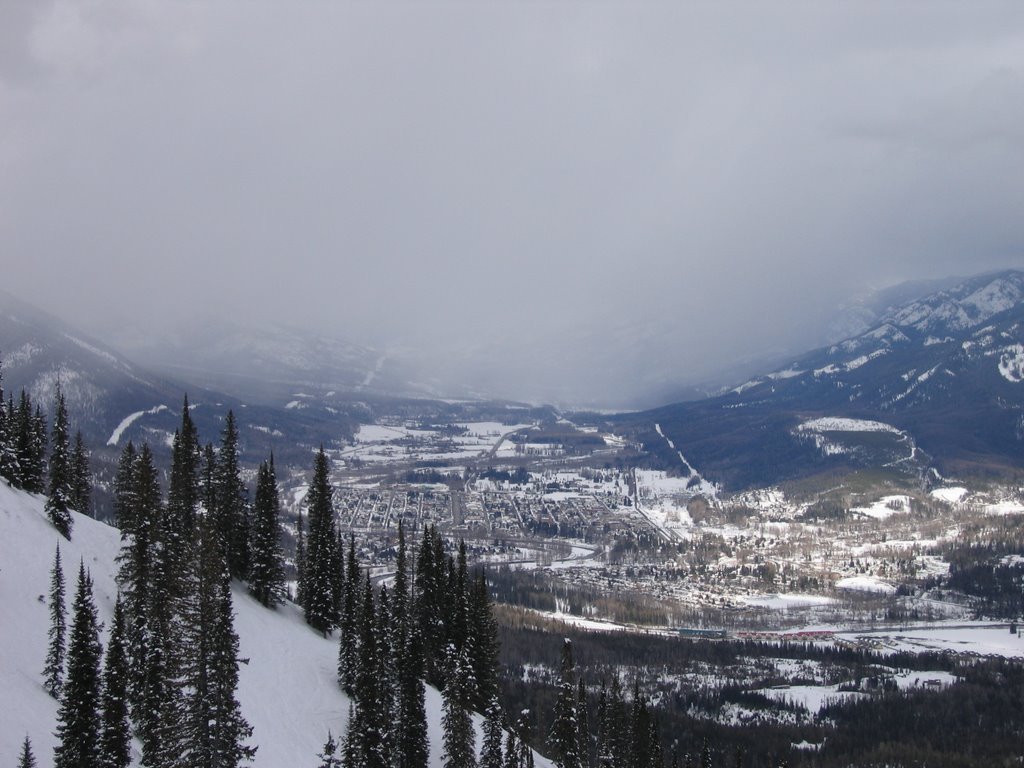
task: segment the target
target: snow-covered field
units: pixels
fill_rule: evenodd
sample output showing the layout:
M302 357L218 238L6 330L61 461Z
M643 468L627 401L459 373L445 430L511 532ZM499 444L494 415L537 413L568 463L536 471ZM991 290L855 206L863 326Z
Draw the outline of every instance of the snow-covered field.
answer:
M41 673L46 653L49 616L46 598L54 549L60 544L70 611L79 561L84 562L94 579L95 598L101 621L109 628L117 590L114 560L121 544L118 530L75 513L71 542L60 537L45 518L42 498L15 491L0 480L0 648L0 763L14 765L25 735L30 737L38 762L47 766L54 746L57 703L43 690ZM236 628L240 638L240 657L249 661L240 665L239 697L244 715L255 730L251 742L259 746L253 766L269 768L314 764L330 729L337 739L345 732L349 701L336 684L337 642L309 630L296 608L290 604L273 611L264 608L236 586L234 593ZM435 689L426 689L432 768L441 767L441 696ZM537 756L537 765L549 768L549 762Z

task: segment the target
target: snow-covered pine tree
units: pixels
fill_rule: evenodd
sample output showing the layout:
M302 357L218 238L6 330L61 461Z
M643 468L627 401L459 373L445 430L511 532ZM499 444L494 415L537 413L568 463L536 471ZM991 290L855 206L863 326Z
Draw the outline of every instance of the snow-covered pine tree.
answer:
M253 524L250 541L249 588L254 597L264 606L271 607L283 602L285 593L284 562L280 541L280 504L272 456L269 462L263 462L258 471L253 512Z
M128 684L129 674L127 652L126 621L122 602L118 594L114 609L113 621L104 660L102 695L102 714L100 744L101 759L99 765L103 768L127 768L130 761L131 733L128 704Z
M499 647L498 629L491 610L490 594L485 574L482 569L468 587L469 634L468 641L468 650L476 684L476 695L473 702L475 708L482 712L498 694L497 672Z
M305 600L303 590L305 566L305 545L304 518L300 510L296 515L295 556L296 586L294 598L294 602L301 607L304 606Z
M654 725L645 695L640 691L639 680L634 680L633 697L630 721L630 752L633 761L633 765L637 768L651 768L656 765L661 768L661 756L655 761L654 747L657 739ZM652 741L652 730L655 730L655 739Z
M346 560L346 572L339 620L340 630L338 674L339 682L346 693L351 696L354 692L359 659L359 589L361 582L359 565L356 558L354 534L350 534L349 543Z
M327 739L322 750L318 755L320 762L317 768L342 768L344 764L342 755L338 753L340 747L335 741L331 732L329 730Z
M210 768L233 768L253 758L256 748L245 743L253 731L242 715L236 694L238 682L238 637L234 630L230 583L231 579L218 528L212 521L204 519L199 524L199 554L194 599L188 603L189 614L183 618L187 634L182 673L184 691L179 734L181 757L185 764Z
M71 454L72 484L71 494L72 498L72 508L81 514L92 516L92 477L89 462L89 453L86 447L80 430L76 430Z
M387 585L382 585L378 594L374 623L377 642L377 686L379 699L378 709L381 726L382 751L385 756L385 763L391 767L394 763L394 750L397 739L394 717L397 708L398 690L397 673L394 661L392 608Z
M249 509L245 487L241 480L238 453L238 433L233 411L229 410L226 418L214 476L215 496L214 517L217 521L222 543L226 550L229 570L233 578L244 580L248 570L250 522Z
M68 652L67 676L63 689L58 713L56 734L58 741L54 751L54 768L95 768L99 761L100 733L100 662L102 651L99 639L99 624L93 597L92 581L82 561L80 566Z
M502 712L496 696L494 697L486 709L486 717L483 730L483 739L481 751L479 768L503 768L503 748Z
M558 692L553 715L553 719L548 741L551 747L555 764L560 768L583 768L579 750L577 696L575 673L575 665L572 644L569 639L565 639L562 646Z
M43 672L44 680L44 687L51 696L58 699L63 686L66 648L66 629L65 586L60 553L60 548L58 542L51 570L51 578L49 598L50 626L48 634L49 640L47 655Z
M578 679L577 702L578 748L581 764L586 768L590 767L590 735L589 716L585 683L582 673Z
M510 729L506 742L505 754L503 768L522 768L522 749L514 731Z
M396 758L395 768L426 768L429 754L425 705L425 692L423 680L424 668L419 627L411 625L407 633L404 649L398 656L398 713L396 720L394 741Z
M32 750L30 738L26 735L22 745L22 749L19 757L18 768L37 768L37 763ZM0 399L0 410L2 410L2 399Z
M475 733L470 713L465 704L469 700L474 687L471 666L465 650L458 652L452 644L449 648L450 658L450 676L443 692L443 746L442 763L445 768L476 768Z
M73 504L73 471L68 430L68 418L64 394L58 386L51 440L47 494L45 509L48 519L64 537L70 539L72 520L70 512Z
M356 741L359 768L389 768L386 734L389 725L386 721L387 713L384 708L385 700L380 682L381 660L378 641L379 630L370 575L367 569L363 590L359 642L359 657L354 694L355 708L355 720L353 724Z
M183 401L181 425L175 433L172 443L172 457L164 526L164 537L169 561L182 564L192 558L195 534L197 512L200 501L200 489L199 472L201 457L198 434L191 417L187 394ZM171 585L176 597L184 585L180 579L174 578L175 583Z
M338 602L334 592L335 583L332 568L337 567L338 560L336 552L337 540L335 528L331 486L329 481L327 458L322 445L315 460L313 477L307 497L309 531L306 546L306 558L302 591L305 600L304 609L306 622L324 635L338 623L337 606Z
M122 540L126 532L133 530L136 502L134 497L135 487L135 475L137 454L133 442L129 441L122 449L114 481L113 494L113 504L116 527L122 531Z
M7 405L9 401L5 398L2 383L2 366L0 366L0 478L14 485L18 475L17 456L15 448L15 433L13 409L8 410Z
M8 413L8 425L12 432L18 470L18 474L14 485L31 493L42 493L44 489L44 461L46 442L46 434L45 419L38 407L34 408L29 394L23 389L20 394L19 402L16 411L12 400Z

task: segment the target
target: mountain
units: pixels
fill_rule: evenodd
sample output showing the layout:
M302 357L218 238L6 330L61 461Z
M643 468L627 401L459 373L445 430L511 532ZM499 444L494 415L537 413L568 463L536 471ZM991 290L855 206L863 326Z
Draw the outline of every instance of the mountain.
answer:
M619 418L619 423L665 464L680 466L669 440L706 476L732 488L764 484L843 467L884 467L923 477L929 468L942 473L1020 473L1024 460L1024 272L1008 271L969 278L888 308L865 330L844 340L793 359L787 364L707 400L677 404ZM857 419L859 423L818 420L822 418Z
M436 382L419 382L412 355L400 350L384 351L354 343L329 333L304 330L273 322L251 325L243 325L224 318L209 317L182 324L170 332L159 334L141 334L122 328L110 337L114 345L152 370L218 390L231 392L251 403L283 406L300 396L325 402L372 397L437 397L443 395L460 396L466 393L455 387L439 390Z
M259 462L273 451L282 464L308 465L312 449L321 443L329 445L352 435L354 420L347 409L308 402L295 396L289 402L269 406L201 384L200 379L157 372L140 365L73 326L10 295L0 292L0 360L5 393L16 395L23 387L44 411L52 409L58 382L65 395L72 427L80 429L93 455L93 469L102 476L109 474L124 443L148 441L161 461L179 424L183 399L187 392L193 416L203 440L218 442L227 410L234 409L241 428L240 446L245 462Z
M72 541L65 541L45 518L43 498L14 490L0 480L0 638L0 690L0 761L13 766L25 735L31 739L38 764L48 765L54 744L57 704L43 689L41 672L45 658L50 613L46 602L54 548L60 544L68 595L73 595L77 562L85 562L93 580L100 621L109 630L117 592L115 559L120 547L120 531L74 512ZM259 745L253 763L254 768L314 764L330 730L339 742L346 729L349 701L336 682L337 640L312 631L292 604L268 611L236 584L233 589L235 628L240 640L238 697L243 715L254 728L251 744ZM428 686L426 696L431 768L442 766L441 694ZM550 768L550 762L536 755L537 766ZM134 746L133 765L138 765L138 744ZM480 717L473 716L478 732L481 726Z

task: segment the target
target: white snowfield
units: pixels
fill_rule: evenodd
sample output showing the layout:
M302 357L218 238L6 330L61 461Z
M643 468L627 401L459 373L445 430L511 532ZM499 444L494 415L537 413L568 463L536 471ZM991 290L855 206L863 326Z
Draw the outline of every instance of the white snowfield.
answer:
M901 434L901 430L888 424L876 421L837 417L822 417L806 421L799 425L798 431L821 432L885 432Z
M100 619L109 628L117 591L114 560L121 544L118 530L75 513L71 542L62 539L45 518L43 497L16 491L0 480L0 634L0 764L15 765L25 735L29 735L39 765L50 765L58 703L43 690L41 673L46 655L49 618L47 599L54 548L60 543L70 622L79 564L82 560L91 572ZM238 696L244 715L255 731L249 743L259 746L253 765L260 768L314 765L330 730L338 740L345 733L349 702L336 683L337 640L318 635L306 626L298 610L290 604L274 610L264 609L239 586L234 589L235 626L240 638L240 678ZM441 695L429 686L426 692L431 768L442 765ZM537 768L551 768L549 760L536 756ZM478 750L482 742L480 719L476 717ZM138 744L134 746L133 765L139 764Z
M111 435L107 442L107 446L117 446L124 432L138 419L147 414L153 415L168 409L166 405L160 405L148 410L135 412L126 417L120 422Z

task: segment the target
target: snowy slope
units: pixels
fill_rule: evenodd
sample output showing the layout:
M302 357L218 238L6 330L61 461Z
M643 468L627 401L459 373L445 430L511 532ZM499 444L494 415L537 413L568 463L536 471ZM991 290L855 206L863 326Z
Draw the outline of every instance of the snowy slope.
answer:
M15 491L0 480L0 692L0 764L14 764L26 733L31 739L40 766L51 764L57 704L41 687L41 673L46 653L49 618L46 603L54 548L60 541L69 615L80 558L91 571L101 621L110 626L116 592L114 559L121 543L118 530L75 513L72 542L64 541L49 524L43 512L44 498ZM337 738L344 733L349 701L335 683L337 642L310 631L292 604L270 612L236 587L234 594L237 631L240 637L240 657L249 661L240 666L239 698L244 715L255 730L251 743L260 745L253 766L275 768L314 763L330 729ZM426 698L432 766L441 766L441 696L436 690L428 687ZM538 768L547 768L549 762L537 757Z

